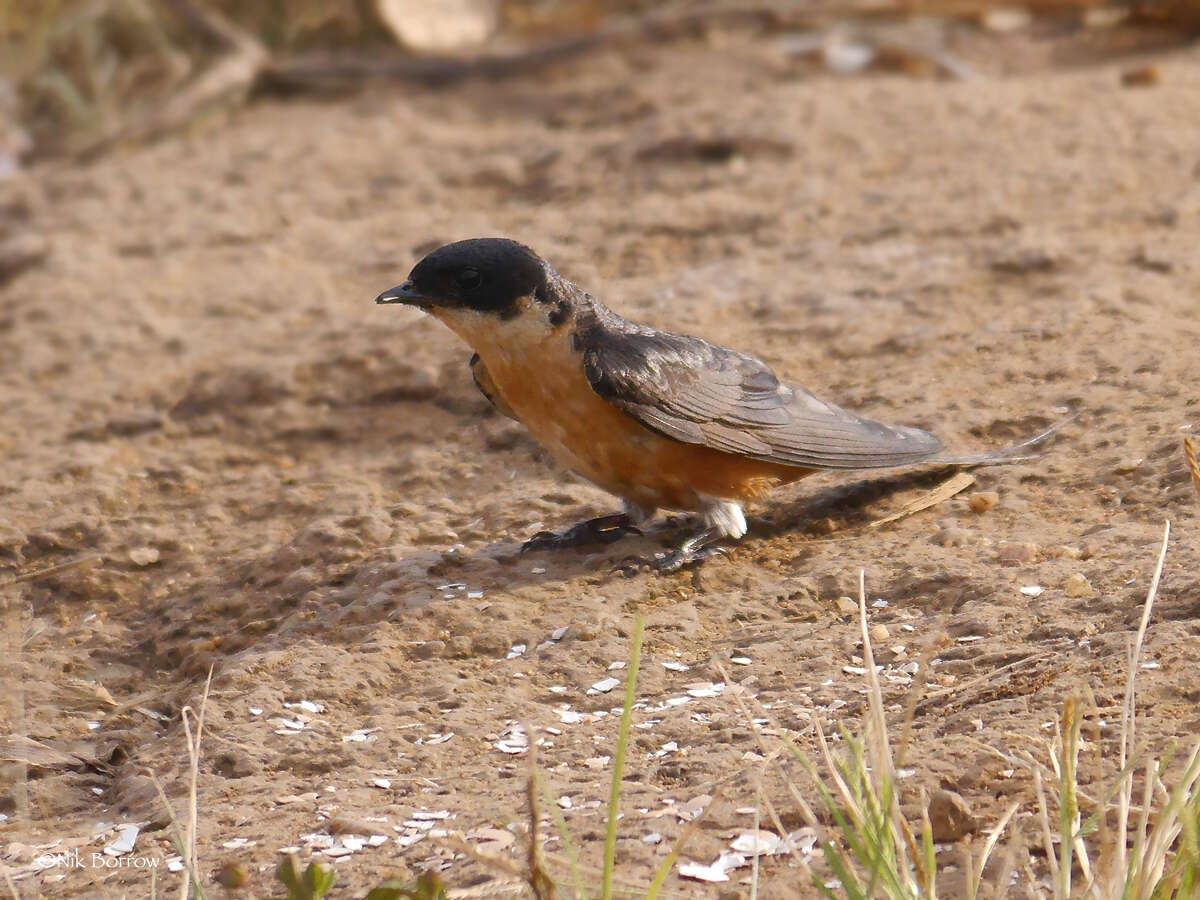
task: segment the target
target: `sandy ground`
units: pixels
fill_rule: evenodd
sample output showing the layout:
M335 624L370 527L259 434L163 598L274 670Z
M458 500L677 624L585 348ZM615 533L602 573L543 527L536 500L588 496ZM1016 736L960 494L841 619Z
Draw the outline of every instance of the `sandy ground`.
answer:
M200 871L244 866L250 896L267 896L281 848L292 846L337 868L339 896L360 896L380 878L439 866L450 885L503 893L512 875L472 860L429 832L444 831L519 863L528 826L522 727L538 742L538 762L588 865L598 864L619 694L588 692L626 658L635 615L646 617L646 647L617 853L622 881L642 885L708 795L720 794L683 855L708 864L753 825L759 752L783 728L811 751L814 722L854 728L864 707L857 622L847 601L864 569L889 711L898 728L915 669L928 676L907 751L904 808L916 814L922 790L955 789L987 829L1013 801L1031 874L1042 877L1030 775L1012 755L1043 750L1065 697L1082 695L1094 740L1084 751L1085 781L1101 780L1100 752L1112 754L1129 638L1136 627L1166 518L1175 529L1140 677L1140 735L1159 752L1200 732L1200 522L1180 443L1200 415L1200 57L1185 53L1163 61L1157 86L1122 88L1117 64L950 83L880 75L841 79L798 69L766 38L735 37L591 57L538 76L438 90L379 87L339 102L259 102L227 124L78 167L45 167L0 187L2 228L44 236L49 255L0 288L0 567L15 574L98 553L103 562L4 589L5 755L0 786L0 853L22 897L148 896L154 859L158 890L180 883L153 774L182 814L189 766L180 717L213 667L198 785ZM817 394L883 419L925 426L962 451L1002 446L1080 409L1044 458L975 472L978 484L951 500L881 528L868 526L947 478L948 472L812 477L754 509L748 538L726 555L674 576L609 574L624 556L656 550L678 534L670 526L601 551L517 556L524 537L614 509L611 498L554 467L517 425L493 413L471 383L465 346L419 312L371 303L427 250L449 239L496 234L523 239L624 315L753 351ZM806 896L813 891L794 859L763 859L759 897ZM719 885L670 878L670 896L747 896L749 867ZM122 869L90 861L125 822L142 828ZM772 764L761 782L789 830L805 824ZM83 862L34 870L38 856L74 852ZM971 491L997 491L997 507L972 513ZM561 841L546 840L556 873L566 875Z

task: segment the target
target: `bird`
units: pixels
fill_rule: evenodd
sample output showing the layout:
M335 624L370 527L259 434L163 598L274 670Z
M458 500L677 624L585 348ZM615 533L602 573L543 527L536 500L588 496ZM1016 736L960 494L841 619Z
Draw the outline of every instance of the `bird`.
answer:
M375 303L411 305L439 320L474 349L468 365L478 389L500 413L522 423L557 463L622 500L622 513L589 519L559 533L540 531L522 545L525 552L610 543L635 533L660 510L699 513L700 528L672 550L645 562L655 571L670 572L713 556L724 539L738 540L746 534L745 504L764 498L770 490L822 470L863 470L927 464L989 464L1030 458L1016 454L1045 438L1059 425L1004 451L950 456L937 436L919 427L883 424L818 398L803 387L781 379L759 358L698 337L663 331L624 318L559 273L528 246L508 238L486 237L448 243L423 256L402 284L378 294Z

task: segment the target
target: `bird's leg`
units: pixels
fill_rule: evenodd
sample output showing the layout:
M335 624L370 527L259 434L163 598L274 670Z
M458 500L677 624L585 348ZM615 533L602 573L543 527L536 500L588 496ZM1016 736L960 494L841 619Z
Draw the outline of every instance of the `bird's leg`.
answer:
M560 534L548 531L539 532L525 542L521 548L521 552L538 551L570 548L598 544L610 544L629 534L642 534L641 529L636 526L634 516L627 512L599 517L580 522Z
M645 566L655 572L662 574L674 572L688 565L699 563L725 550L711 545L726 537L737 539L745 535L747 528L743 512L738 503L704 497L703 513L705 529L694 535L670 552L658 553L647 559L630 557L615 570L631 576Z
M726 536L725 532L717 526L711 526L686 540L671 552L657 554L647 562L652 571L662 574L674 572L686 566L704 561L712 556L726 551L712 545Z

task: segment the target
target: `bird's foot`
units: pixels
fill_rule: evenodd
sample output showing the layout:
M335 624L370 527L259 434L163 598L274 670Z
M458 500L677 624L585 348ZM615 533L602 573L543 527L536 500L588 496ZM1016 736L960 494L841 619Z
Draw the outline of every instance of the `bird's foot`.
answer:
M677 548L667 552L659 552L650 557L628 557L613 571L628 576L632 576L645 569L658 574L669 574L690 565L698 564L716 555L726 553L724 548L711 545L725 535L719 529L711 528L685 541Z
M525 541L521 548L521 553L571 548L599 544L603 545L610 544L629 534L639 535L643 533L627 514L616 514L591 519L577 524L560 534L548 531L541 531Z

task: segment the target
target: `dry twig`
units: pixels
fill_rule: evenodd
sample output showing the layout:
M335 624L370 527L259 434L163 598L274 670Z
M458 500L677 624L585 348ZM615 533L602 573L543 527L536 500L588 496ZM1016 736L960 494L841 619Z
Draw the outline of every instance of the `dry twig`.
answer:
M869 523L869 527L877 527L894 522L940 503L954 496L973 484L975 480L974 476L967 472L960 472L928 492L906 504L897 512Z

